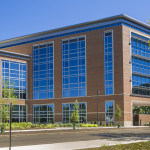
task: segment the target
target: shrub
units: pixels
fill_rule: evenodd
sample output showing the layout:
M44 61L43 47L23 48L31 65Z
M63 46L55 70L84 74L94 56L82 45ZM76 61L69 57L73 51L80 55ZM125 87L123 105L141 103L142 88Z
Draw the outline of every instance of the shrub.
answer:
M54 128L55 127L60 127L60 126L57 122L56 124L52 124Z
M71 123L67 123L65 124L61 124L61 127L73 127L73 124Z
M102 126L102 121L100 121L100 126Z
M53 125L51 124L46 124L46 128L53 128Z
M94 124L97 124L97 121L94 121Z
M41 124L40 123L39 128L45 128L45 124Z
M98 125L96 124L80 124L80 127L98 127Z

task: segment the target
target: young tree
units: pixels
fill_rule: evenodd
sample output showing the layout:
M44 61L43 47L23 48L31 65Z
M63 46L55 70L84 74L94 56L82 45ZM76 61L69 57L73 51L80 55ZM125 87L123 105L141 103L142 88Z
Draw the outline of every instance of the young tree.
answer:
M0 116L0 120L1 120L3 124L3 129L4 127L4 123L9 120L9 105L7 105L3 102L5 101L1 101L1 105L0 112L1 110Z
M9 105L10 103L15 104L16 104L16 100L15 99L17 98L15 94L15 90L14 85L11 85L11 88L9 88L9 81L3 81L2 84L3 84L2 89L2 93L0 101L0 121L2 121L3 125L3 129L4 127L4 123L8 121L9 119Z
M71 121L74 123L78 123L79 121L79 110L78 112L79 108L79 105L77 100L74 102L73 111L71 115Z
M118 122L119 118L120 120L122 116L122 111L118 104L117 103L116 114L115 112L115 117ZM118 128L120 128L120 122L118 125Z

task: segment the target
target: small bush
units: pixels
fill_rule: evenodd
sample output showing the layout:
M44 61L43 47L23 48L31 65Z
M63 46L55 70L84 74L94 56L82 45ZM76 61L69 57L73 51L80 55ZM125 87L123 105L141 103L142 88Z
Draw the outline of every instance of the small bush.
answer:
M67 123L65 124L61 124L61 127L73 127L73 124L71 123Z
M46 124L46 128L53 128L53 125L51 124Z
M80 127L98 127L98 125L96 124L80 124Z
M57 122L56 124L52 124L54 128L55 127L60 127L60 126Z
M6 126L5 129L8 130L9 130L9 126Z
M100 121L100 126L102 126L102 121Z
M94 124L97 124L97 121L94 121Z

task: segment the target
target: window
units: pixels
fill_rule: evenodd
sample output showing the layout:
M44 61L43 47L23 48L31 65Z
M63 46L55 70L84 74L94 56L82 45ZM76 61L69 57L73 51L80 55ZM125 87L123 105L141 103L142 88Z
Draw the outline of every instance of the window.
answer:
M106 123L113 123L114 121L114 102L112 101L106 101L105 104L105 119Z
M54 123L54 105L47 104L49 105L33 105L33 117L34 123Z
M113 38L112 40L113 36L113 32L111 31L107 31L109 32L105 32L104 35L104 62L105 78L105 93L106 95L110 95L114 93L114 89L113 87L114 83L113 76Z
M70 117L71 119L71 115L73 111L73 105L75 104L71 103L69 104L65 104L61 105L63 106L63 123L70 123L71 122ZM79 121L80 123L84 123L88 121L87 120L86 117L87 119L86 114L86 103L79 103L79 117L80 115Z
M62 80L62 89L63 97L73 97L86 96L86 54L85 41L85 37L81 36L76 38L64 40L62 42Z
M33 46L33 99L46 99L53 98L54 96L54 76L53 78L54 71L53 62L54 64L53 55L53 43L44 43L39 45Z
M26 105L15 105L13 106L12 107L12 122L26 122Z
M26 71L27 73L26 63L17 62L5 60L2 60L2 96L3 98L7 98L6 92L7 93L5 90L8 90L9 95L12 88L13 90L14 88L14 92L16 96L16 98L21 99L26 99L26 90L27 92L26 83ZM7 84L7 89L5 88L4 90L4 84Z
M150 49L148 47L148 39L144 37L134 33L131 33L131 43L132 61L132 94L142 95L146 95L150 96Z
M26 105L13 105L12 108L12 122L18 122L18 123L22 122L26 122ZM4 107L7 106L7 108L10 106L5 104Z

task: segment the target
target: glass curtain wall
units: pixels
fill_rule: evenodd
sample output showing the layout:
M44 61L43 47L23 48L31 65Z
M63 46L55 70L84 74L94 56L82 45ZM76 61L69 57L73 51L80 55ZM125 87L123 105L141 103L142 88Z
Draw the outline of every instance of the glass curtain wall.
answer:
M14 61L2 60L2 96L3 98L7 98L8 97L4 94L8 93L3 91L6 90L7 90L9 94L11 88L15 90L14 91L16 96L16 98L21 99L26 99L26 92L27 88L26 87L26 74L27 72L26 65L27 67L26 63L16 62ZM4 84L8 86L7 87L5 90L4 88Z
M105 94L108 95L114 94L114 90L113 85L114 87L113 72L113 33L112 31L108 31L104 33L104 62L105 78Z
M53 78L54 70L54 63L53 56L54 58L53 49L53 43L46 43L42 44L33 46L33 99L49 99L54 97L54 76Z
M81 36L81 37L72 38L72 39L63 40L62 43L62 76L63 74L62 81L63 79L62 87L63 85L62 89L63 97L73 97L86 96L86 52L85 41L85 37Z
M131 42L132 62L132 94L143 95L150 95L150 49L148 47L148 38L144 37L134 33L131 33Z

